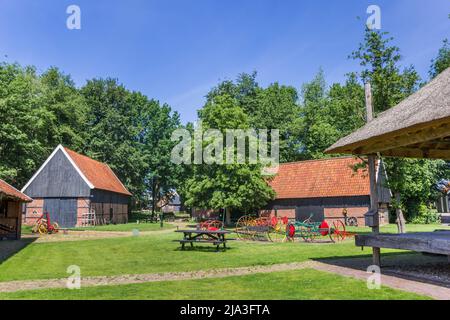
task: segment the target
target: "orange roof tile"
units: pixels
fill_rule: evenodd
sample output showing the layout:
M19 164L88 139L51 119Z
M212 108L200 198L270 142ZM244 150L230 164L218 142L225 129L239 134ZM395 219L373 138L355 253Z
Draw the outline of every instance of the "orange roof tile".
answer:
M316 160L282 164L280 165L278 173L269 183L276 193L276 199L314 198L370 195L370 184L368 174L359 169L356 173L351 167L363 161L350 157L345 157L343 158L337 158Z
M30 202L33 200L32 199L16 189L4 181L0 179L0 194L4 194L7 197L11 198L25 202Z
M114 192L131 196L132 195L125 187L107 164L94 160L86 156L77 153L65 147L64 149L80 170L93 186L98 189Z

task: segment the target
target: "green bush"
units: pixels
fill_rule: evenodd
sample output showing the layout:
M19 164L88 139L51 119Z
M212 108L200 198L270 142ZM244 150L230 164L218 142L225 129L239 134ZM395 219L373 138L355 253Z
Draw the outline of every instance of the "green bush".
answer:
M411 223L414 224L431 224L440 223L440 215L437 211L436 209L431 208L424 204L420 204L417 208L417 214L412 218Z

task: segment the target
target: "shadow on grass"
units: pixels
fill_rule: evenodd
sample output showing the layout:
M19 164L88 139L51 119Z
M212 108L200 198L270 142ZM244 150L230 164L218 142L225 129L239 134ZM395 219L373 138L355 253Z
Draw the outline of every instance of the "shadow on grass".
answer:
M431 284L443 287L450 288L450 265L446 256L425 254L412 252L391 252L387 253L383 253L381 259L383 274L407 280L411 280L424 283ZM331 257L314 259L313 260L326 264L362 271L367 271L367 268L372 264L372 256L370 252L368 255L358 256Z
M0 264L1 264L20 251L32 243L38 238L34 237L31 237L29 238L23 238L20 240L12 240L0 241Z
M194 245L194 247L193 247L186 245L186 246L183 250L181 246L180 246L174 249L173 251L190 253L188 252L202 252L219 253L223 253L234 250L233 246L232 248L227 246L225 250L223 247L220 247L218 251L215 246L199 245Z

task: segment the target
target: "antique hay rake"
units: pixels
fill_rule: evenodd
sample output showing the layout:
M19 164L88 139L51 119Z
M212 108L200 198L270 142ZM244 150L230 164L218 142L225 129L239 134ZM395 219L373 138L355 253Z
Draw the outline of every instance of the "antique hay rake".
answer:
M264 241L275 242L280 242L285 240L286 236L286 228L288 224L288 218L284 217L283 218L273 217L257 217L250 215L245 215L238 220L236 224L235 232L240 240Z

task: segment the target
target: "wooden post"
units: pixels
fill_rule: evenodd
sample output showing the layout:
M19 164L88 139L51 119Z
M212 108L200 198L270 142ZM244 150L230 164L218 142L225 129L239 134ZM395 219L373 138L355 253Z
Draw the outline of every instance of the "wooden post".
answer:
M372 227L372 234L379 234L379 225L378 200L377 187L376 164L377 156L373 154L368 155L369 174L370 184L370 211L375 213L374 216L374 224ZM373 120L374 116L373 114L372 93L370 82L365 85L366 110L367 114L367 123ZM381 267L381 253L379 247L373 247L373 264Z

